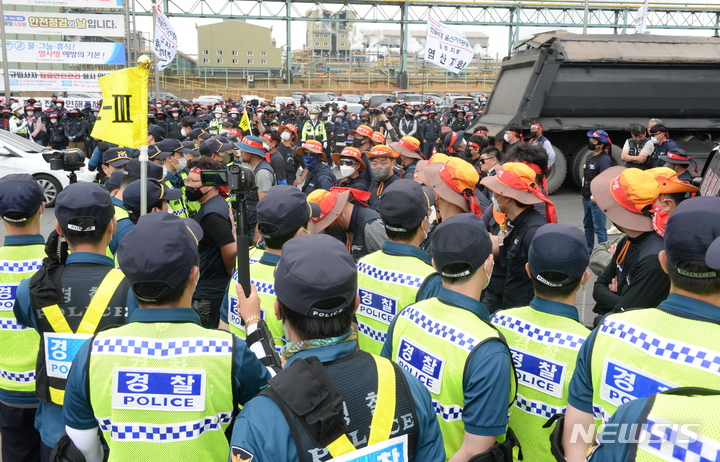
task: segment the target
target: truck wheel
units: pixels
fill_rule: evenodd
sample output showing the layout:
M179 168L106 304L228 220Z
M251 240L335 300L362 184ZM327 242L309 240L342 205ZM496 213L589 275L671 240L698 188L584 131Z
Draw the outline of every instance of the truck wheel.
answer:
M571 173L572 181L579 189L582 185L583 173L584 165L586 161L588 156L591 155L591 151L584 146L577 151L573 157L572 164Z
M552 194L558 190L566 178L567 172L567 161L565 155L558 147L553 145L553 149L556 155L555 160L547 176L547 181L548 195Z

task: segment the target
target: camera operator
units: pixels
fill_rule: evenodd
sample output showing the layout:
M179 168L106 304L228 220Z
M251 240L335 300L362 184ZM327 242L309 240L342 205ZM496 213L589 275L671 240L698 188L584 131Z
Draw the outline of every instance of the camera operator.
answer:
M255 183L257 190L246 195L247 205L248 223L247 233L253 245L257 245L261 240L261 236L257 230L257 214L256 209L258 201L264 197L272 186L278 185L273 167L266 159L266 152L262 142L259 138L252 136L245 136L241 142L234 143L239 149L242 162L249 165L255 176Z

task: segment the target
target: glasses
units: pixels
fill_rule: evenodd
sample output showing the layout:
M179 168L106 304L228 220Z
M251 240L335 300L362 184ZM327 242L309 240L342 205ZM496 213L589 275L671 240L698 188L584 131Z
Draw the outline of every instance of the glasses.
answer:
M479 158L479 162L480 164L484 164L484 162L490 160L494 158L492 157L488 157L482 158L483 157Z
M357 163L357 161L350 159L344 159L340 158L338 163L339 165L344 166L355 166Z

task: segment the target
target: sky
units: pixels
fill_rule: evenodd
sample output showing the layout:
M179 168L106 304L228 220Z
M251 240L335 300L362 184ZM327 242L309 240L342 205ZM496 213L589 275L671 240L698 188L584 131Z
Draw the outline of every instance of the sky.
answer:
M197 34L195 30L195 25L211 24L219 21L215 19L185 18L170 17L170 21L176 32L183 31L189 31L189 33L179 33L179 50L189 55L197 55ZM488 54L493 57L503 58L508 52L508 38L509 28L505 26L456 26L452 26L462 31L475 32L481 32L489 36ZM247 23L273 28L273 34L278 47L286 44L286 27L284 21L259 20L252 20ZM292 50L301 50L305 44L306 22L297 21L291 24ZM651 33L655 35L692 36L712 36L713 31L677 30L670 30L650 29ZM520 27L520 39L538 33L556 29L551 27ZM357 29L361 30L376 29L391 29L393 24L355 23ZM145 32L151 33L152 20L148 17L137 17L138 27ZM590 33L607 34L613 34L613 28L590 28ZM582 33L582 27L568 28L569 32ZM425 26L411 25L410 30L425 30ZM414 51L411 44L410 51ZM399 30L399 25L394 26Z

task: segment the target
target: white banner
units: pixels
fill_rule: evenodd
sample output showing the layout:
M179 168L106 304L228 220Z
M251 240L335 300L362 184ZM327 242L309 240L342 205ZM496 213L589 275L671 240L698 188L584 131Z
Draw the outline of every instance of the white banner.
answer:
M474 54L472 47L463 33L440 22L428 17L427 24L427 32L425 50L425 60L444 68L457 74L461 70L469 65L473 58Z
M158 5L155 29L155 37L154 52L158 59L158 70L162 71L174 60L177 50L177 37L172 26L167 18L162 12Z
M88 101L92 107L99 107L101 99L67 99L61 98L64 104L64 108L68 110L73 109L71 108L83 109L85 105ZM54 107L50 98L36 98L36 102L40 102L42 104L43 110ZM27 98L18 98L24 103Z
M111 73L113 71L64 71L42 70L24 70L10 69L9 74L10 90L19 92L50 91L56 92L63 91L72 93L75 92L95 92L100 93L99 78ZM4 84L3 79L0 79L0 91L4 91ZM2 69L0 69L0 77L2 74Z
M4 14L5 29L7 33L26 34L68 35L89 36L124 37L125 33L124 22L122 16L114 15L88 14L70 14L39 12L11 11Z
M6 46L8 62L41 63L86 64L126 64L125 43L85 42L42 41L6 40Z
M76 8L87 8L91 9L100 8L123 8L124 6L123 0L3 0L4 5L42 6Z
M647 28L647 24L649 23L648 17L649 11L649 0L645 0L643 4L638 10L636 14L635 21L635 27L634 34L645 34Z

